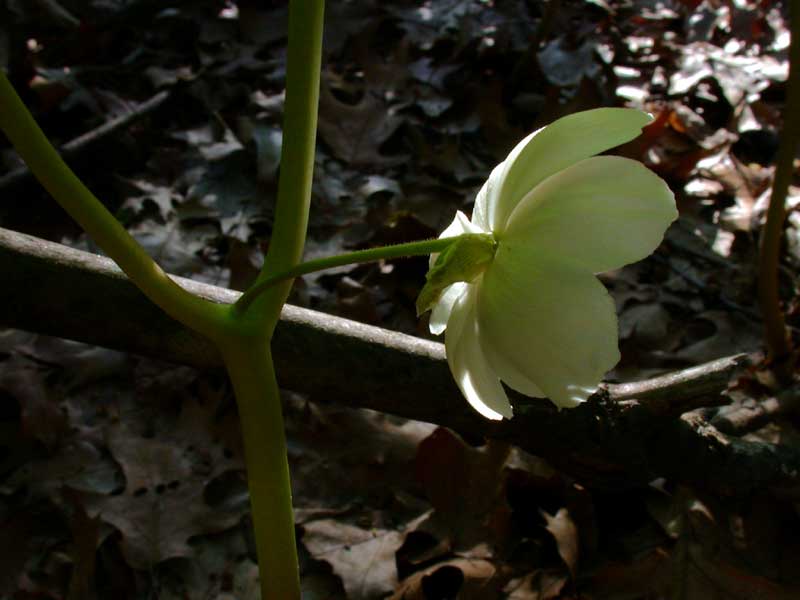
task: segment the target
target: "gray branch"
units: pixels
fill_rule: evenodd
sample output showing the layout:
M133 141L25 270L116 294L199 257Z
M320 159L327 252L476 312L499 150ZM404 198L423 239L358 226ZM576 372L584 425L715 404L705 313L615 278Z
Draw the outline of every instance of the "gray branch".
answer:
M490 437L504 440L545 458L590 486L636 486L661 476L724 494L743 495L766 489L797 497L800 486L800 453L791 447L728 438L689 410L718 403L732 373L747 360L742 354L642 382L610 386L576 409L559 411L548 402L513 395L517 415L511 420L491 423L479 416L465 403L450 374L441 344L301 308L286 305L272 343L280 385L320 402L374 410L446 426L472 438ZM168 317L146 299L109 259L0 228L0 324L122 350L204 369L221 367L219 354L211 343ZM175 277L179 284L200 296L221 303L232 303L238 292Z

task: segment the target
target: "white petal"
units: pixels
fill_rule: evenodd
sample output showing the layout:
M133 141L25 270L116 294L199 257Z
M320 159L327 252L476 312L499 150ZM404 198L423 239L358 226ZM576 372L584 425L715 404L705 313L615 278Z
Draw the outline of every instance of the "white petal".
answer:
M487 232L472 223L462 211L457 211L456 215L453 221L442 233L439 238L455 237L464 233L484 233Z
M528 136L515 147L504 162L502 172L497 174L493 194L488 195L487 211L489 228L497 234L504 231L508 217L516 206L528 192L545 179L577 162L636 138L651 119L647 114L637 110L620 108L602 108L577 113L561 118L544 128Z
M537 384L530 379L529 375L522 371L513 363L507 360L500 354L495 351L493 346L484 342L482 346L484 354L493 370L502 381L515 390L527 396L539 398L543 398L547 396L540 388Z
M446 288L438 302L434 307L431 312L429 323L430 332L435 335L440 335L446 328L453 306L460 296L465 293L468 284L464 282L458 282Z
M508 252L522 254L535 261L540 256L569 262L582 269L598 272L614 269L646 257L659 245L668 226L678 216L673 195L664 181L638 162L620 157L602 156L581 161L547 179L530 192L512 213L501 241Z
M548 260L531 263L505 251L501 242L494 261L484 274L478 292L477 306L482 348L500 375L516 371L522 373L559 407L573 406L591 395L604 374L619 361L617 323L613 301L601 283L590 273ZM505 369L500 365L504 361L509 364ZM510 379L506 382L515 387Z
M472 223L485 231L491 231L489 214L490 215L497 203L497 193L499 189L500 179L505 171L505 162L502 162L494 168L489 177L480 190L476 198L472 215Z
M512 417L513 412L505 392L497 376L487 362L480 345L475 306L475 286L472 287L459 297L453 308L445 337L446 356L452 373L457 384L467 400L475 410L487 418L495 420Z

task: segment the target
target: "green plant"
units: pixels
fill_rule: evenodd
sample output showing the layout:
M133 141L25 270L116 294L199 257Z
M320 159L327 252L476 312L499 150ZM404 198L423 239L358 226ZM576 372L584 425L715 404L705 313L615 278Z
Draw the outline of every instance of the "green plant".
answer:
M637 260L653 250L676 213L672 196L661 180L637 163L624 159L592 156L637 136L649 117L628 109L599 109L567 117L525 138L494 171L478 197L472 222L461 213L439 239L373 249L302 264L311 190L321 59L324 0L291 0L284 134L276 215L269 251L257 282L231 307L197 298L177 285L144 251L64 163L34 121L4 75L0 72L0 126L47 190L150 299L172 317L209 338L219 347L233 385L240 412L263 599L299 599L300 589L283 418L269 343L295 276L337 265L405 256L432 254L432 268L418 306L421 312L432 307L431 329L438 334L447 329L446 351L456 381L471 404L489 418L512 416L500 379L526 394L549 397L564 407L583 401L618 357L615 315L607 294L592 273ZM541 336L541 343L552 347L556 360L527 364L508 349L518 343L507 318L496 318L505 310L524 324L524 335ZM634 224L639 236L615 237L613 229Z

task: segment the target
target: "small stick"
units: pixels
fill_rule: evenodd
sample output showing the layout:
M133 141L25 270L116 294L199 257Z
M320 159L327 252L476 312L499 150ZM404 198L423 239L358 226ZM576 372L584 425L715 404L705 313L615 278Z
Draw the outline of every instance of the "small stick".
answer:
M660 409L664 403L664 409L655 412L665 412L670 404L676 404L683 411L687 401L715 396L726 389L729 380L734 371L747 363L749 359L747 354L736 354L696 366L642 381L620 384L607 384L609 395L616 401L637 400L644 404Z
M164 103L170 95L169 91L164 90L156 94L149 99L137 105L128 113L110 120L95 128L69 141L60 148L59 152L64 159L69 159L84 150L92 144L121 129L152 112ZM33 176L27 166L23 164L0 177L0 191L20 183Z

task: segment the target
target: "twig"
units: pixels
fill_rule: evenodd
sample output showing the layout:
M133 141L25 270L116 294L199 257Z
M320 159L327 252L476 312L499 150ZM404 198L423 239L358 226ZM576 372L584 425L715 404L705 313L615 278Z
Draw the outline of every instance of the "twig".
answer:
M65 160L72 158L96 142L113 133L126 127L157 109L169 98L170 92L165 90L159 92L147 100L139 104L127 113L121 116L114 118L66 143L58 150ZM33 177L27 166L22 165L0 177L0 192Z
M634 399L646 405L655 412L662 415L679 414L698 407L709 406L709 399L719 395L721 391L725 390L733 373L748 363L749 359L748 354L737 354L672 373L638 382L619 384L607 384L610 397L616 401L621 402Z

